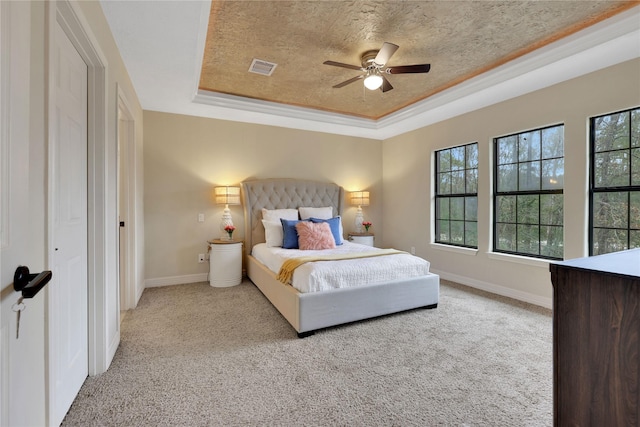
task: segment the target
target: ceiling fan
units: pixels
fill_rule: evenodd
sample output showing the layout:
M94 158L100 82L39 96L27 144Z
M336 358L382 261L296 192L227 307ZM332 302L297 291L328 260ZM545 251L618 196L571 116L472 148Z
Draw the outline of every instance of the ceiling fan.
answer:
M345 86L358 80L364 79L364 86L373 91L381 87L382 92L386 92L394 88L385 77L384 74L423 73L429 72L430 68L430 64L407 65L384 68L386 64L399 47L399 46L392 43L385 42L380 50L370 50L365 52L361 57L362 66L353 65L332 61L325 61L323 64L351 69L365 72L365 74L360 75L333 86L333 88L340 88Z

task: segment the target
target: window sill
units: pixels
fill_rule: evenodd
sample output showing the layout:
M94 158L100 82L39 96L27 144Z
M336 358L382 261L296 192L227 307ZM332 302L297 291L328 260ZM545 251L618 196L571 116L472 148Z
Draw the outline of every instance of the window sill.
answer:
M539 267L548 268L550 263L555 261L516 255L499 253L493 252L488 252L487 254L489 258L497 260L510 262L522 264Z
M431 248L438 250L446 251L465 255L474 256L478 253L478 249L468 248L436 243L431 243Z

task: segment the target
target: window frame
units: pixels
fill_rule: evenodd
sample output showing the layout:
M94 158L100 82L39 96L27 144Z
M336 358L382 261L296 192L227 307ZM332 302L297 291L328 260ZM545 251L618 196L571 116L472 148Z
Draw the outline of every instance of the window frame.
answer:
M564 136L565 126L563 122L542 127L500 136L493 138L493 196L492 205L493 209L492 216L492 252L546 260L551 260L555 261L564 259L564 181L560 188L548 189L543 189L542 181L543 177L542 169L540 170L539 189L531 190L518 190L520 179L520 165L526 163L532 163L532 160L520 160L520 138L524 135L528 135L536 132L540 134L540 154L537 159L542 168L542 162L546 160L562 159L562 168L564 177ZM498 228L500 224L513 224L515 228L515 237L517 246L519 225L529 225L538 227L538 247L537 254L504 249L499 248L498 242L499 238ZM562 195L563 218L560 226L553 224L542 224L542 207L541 198L545 195ZM542 232L544 227L561 227L563 257L558 257L542 254ZM538 196L537 224L518 222L518 208L517 199L521 196ZM544 149L542 136L544 131L553 128L562 128L562 156L548 157L543 156ZM500 196L516 196L515 210L516 222L512 223L499 222L499 210L498 201ZM505 165L515 165L516 189L507 191L499 191L499 167ZM499 164L499 141L512 137L516 138L515 162Z
M454 146L434 151L434 196L434 234L433 243L461 248L478 249L478 217L477 219L478 187L479 146L478 141ZM464 150L464 168L455 171L464 171L464 181L465 191L462 193L452 193L444 194L440 192L440 173L447 173L440 170L439 154L443 152L461 148ZM440 222L440 204L443 199L450 200L454 198L462 198L463 202L462 210L463 220L450 220L451 207L449 205L449 224L451 221L462 222L462 235L463 244L457 243L451 241L451 227L449 227L449 241L443 241L439 239ZM475 197L476 201L476 216L475 220L466 220L467 197ZM476 245L464 244L467 240L467 223L475 223ZM476 145L476 163L475 167L468 167L467 147ZM475 170L475 192L467 192L467 172Z
M632 150L635 148L640 150L640 135L638 138L638 146L633 147L633 112L638 111L638 120L640 120L640 106L630 108L595 116L589 117L589 174L588 239L588 250L589 256L594 256L595 229L625 230L627 234L626 243L626 250L631 249L631 232L640 230L631 227L632 208L631 197L633 193L640 194L640 184L636 185L632 184L634 168L633 170ZM626 113L630 115L629 120L629 128L628 132L629 146L625 148L617 148L609 150L596 152L596 120L603 117L616 115ZM614 227L594 227L594 199L596 194L603 194L606 193L626 193L627 215L626 228ZM608 152L621 152L625 151L629 154L628 173L628 185L617 185L596 187L596 154ZM598 255L611 252L598 252Z

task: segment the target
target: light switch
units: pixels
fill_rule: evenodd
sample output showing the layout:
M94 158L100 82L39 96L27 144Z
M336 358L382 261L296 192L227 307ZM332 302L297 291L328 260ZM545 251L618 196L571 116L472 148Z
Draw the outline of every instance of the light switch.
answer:
M198 222L204 222L205 218L205 217L204 213L199 213L198 216Z

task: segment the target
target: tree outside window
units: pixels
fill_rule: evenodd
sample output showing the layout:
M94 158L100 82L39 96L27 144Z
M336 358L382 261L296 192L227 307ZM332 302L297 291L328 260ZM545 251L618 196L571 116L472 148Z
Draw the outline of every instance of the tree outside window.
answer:
M590 125L591 160L590 223L590 255L596 255L640 247L640 107L633 109L591 118Z
M563 190L564 168L564 125L549 127L496 138L494 142L494 251L550 259L562 259L564 247L563 234Z
M477 248L477 211L478 165L478 143L472 143L438 151L434 154L436 164L435 171L436 193L435 200L436 204L435 211L436 225L435 242L439 243L472 248Z

